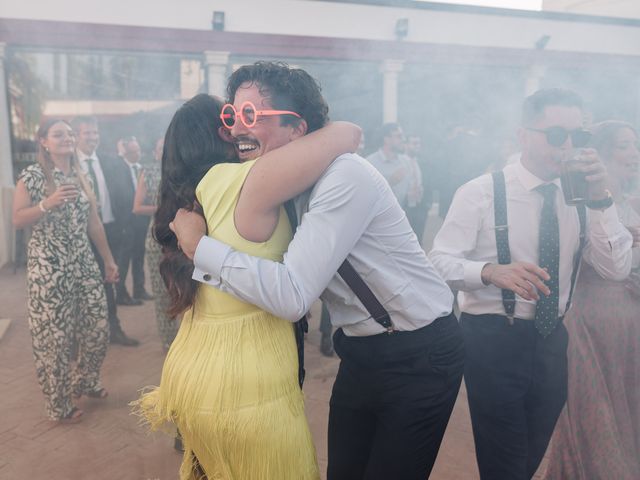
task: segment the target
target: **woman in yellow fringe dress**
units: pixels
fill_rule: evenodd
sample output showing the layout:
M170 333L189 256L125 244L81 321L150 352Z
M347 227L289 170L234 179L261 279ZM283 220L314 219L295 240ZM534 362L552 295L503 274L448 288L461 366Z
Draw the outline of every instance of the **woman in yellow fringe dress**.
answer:
M208 95L198 95L184 105L175 115L166 133L159 207L155 219L155 237L163 245L165 257L160 267L171 294L174 313L187 307L177 336L172 344L164 364L160 386L145 394L136 403L136 408L155 429L167 421L175 423L182 435L185 449L180 479L302 480L319 478L315 452L304 412L303 395L298 383L298 364L293 325L254 306L240 301L207 285L199 285L191 279L193 266L177 247L175 237L168 226L178 208L193 205L194 195L202 207L210 235L241 251L273 260L281 260L292 234L282 203L312 186L335 157L356 149L361 131L355 125L338 122L305 136L306 123L291 127L293 135L302 137L253 161L230 164L229 151L218 136L220 103ZM254 225L248 229L269 239L263 242L251 242L242 237L240 225ZM240 199L244 208L236 208Z

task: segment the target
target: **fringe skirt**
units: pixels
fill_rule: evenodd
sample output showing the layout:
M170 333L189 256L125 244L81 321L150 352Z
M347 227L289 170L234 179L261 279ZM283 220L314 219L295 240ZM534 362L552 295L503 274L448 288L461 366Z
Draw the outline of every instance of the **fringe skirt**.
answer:
M182 435L185 451L180 473L180 480L198 480L198 463L209 480L307 480L317 480L319 476L315 452L304 411L304 398L297 382L297 354L292 324L261 311L235 317L195 314L190 310L185 313L179 332L170 349L164 364L160 386L149 390L133 403L134 409L154 430L173 422Z

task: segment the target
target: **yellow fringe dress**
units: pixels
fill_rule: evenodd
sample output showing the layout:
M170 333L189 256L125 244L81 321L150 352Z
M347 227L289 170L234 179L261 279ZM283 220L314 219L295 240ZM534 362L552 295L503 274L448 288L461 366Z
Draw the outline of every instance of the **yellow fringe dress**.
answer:
M297 381L298 360L292 324L203 283L199 288L193 307L185 313L178 333L170 348L163 368L160 386L144 394L134 405L155 430L166 422L173 422L182 434L185 450L180 476L182 480L199 478L194 468L194 454L209 480L302 480L319 478L315 452L304 411L303 396ZM272 239L262 243L252 243L242 238L234 227L234 210L242 185L254 162L240 164L223 164L215 166L204 176L195 193L205 212L209 235L252 255L280 261L291 238L291 230L283 208Z

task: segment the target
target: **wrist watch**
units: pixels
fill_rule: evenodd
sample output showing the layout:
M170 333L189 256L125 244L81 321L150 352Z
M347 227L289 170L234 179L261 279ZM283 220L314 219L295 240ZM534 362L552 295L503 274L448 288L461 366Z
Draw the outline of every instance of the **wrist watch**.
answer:
M603 211L612 206L614 202L611 194L607 189L607 195L604 199L598 200L590 200L586 202L586 206L590 209L597 210L601 210Z

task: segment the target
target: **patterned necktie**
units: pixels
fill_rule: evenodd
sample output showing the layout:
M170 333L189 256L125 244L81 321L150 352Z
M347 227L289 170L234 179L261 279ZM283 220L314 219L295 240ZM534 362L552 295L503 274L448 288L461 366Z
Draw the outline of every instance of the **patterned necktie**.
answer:
M91 180L95 196L98 204L100 203L100 195L98 183L96 174L93 165L94 158L88 157L86 160L88 173Z
M86 160L88 173L91 180L96 201L96 205L98 213L100 220L102 220L102 207L100 199L100 190L96 175L95 170L93 166L93 162L98 160L92 157L88 157Z
M137 163L133 164L132 163L132 167L135 179L134 186L135 189L137 186L137 181L139 180L140 170L141 168L139 164Z
M559 263L560 259L559 226L555 206L555 201L557 188L555 184L547 184L537 187L537 191L543 195L544 199L541 215L539 237L539 255L538 264L541 268L545 268L550 277L546 284L551 292L549 296L541 295L536 305L535 318L535 327L543 337L547 337L555 328L558 321L559 303Z

